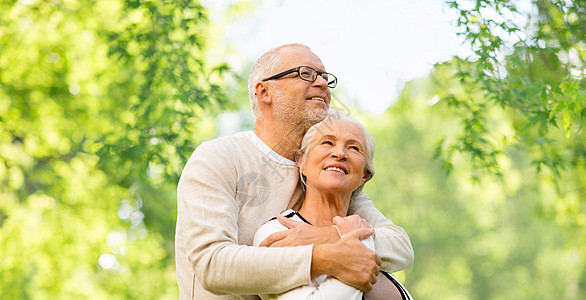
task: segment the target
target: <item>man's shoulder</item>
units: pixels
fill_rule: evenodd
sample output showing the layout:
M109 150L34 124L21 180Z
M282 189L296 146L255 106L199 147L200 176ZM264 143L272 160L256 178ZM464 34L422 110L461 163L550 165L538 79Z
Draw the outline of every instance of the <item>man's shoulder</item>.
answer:
M217 155L226 154L231 155L238 154L253 148L247 136L251 131L245 131L243 132L239 132L235 134L227 136L219 137L203 142L195 149L194 154L201 155Z
M217 147L222 147L229 146L241 143L248 140L247 136L252 132L250 131L243 131L231 135L219 137L209 140L203 142L196 148Z

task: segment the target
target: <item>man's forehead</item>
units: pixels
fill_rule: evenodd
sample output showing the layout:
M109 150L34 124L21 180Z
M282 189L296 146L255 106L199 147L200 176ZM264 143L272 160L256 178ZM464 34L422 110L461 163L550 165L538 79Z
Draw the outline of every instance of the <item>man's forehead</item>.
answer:
M325 69L324 68L323 64L317 55L307 48L299 46L288 46L280 49L279 53L282 61L286 68L299 66L303 65L321 69Z

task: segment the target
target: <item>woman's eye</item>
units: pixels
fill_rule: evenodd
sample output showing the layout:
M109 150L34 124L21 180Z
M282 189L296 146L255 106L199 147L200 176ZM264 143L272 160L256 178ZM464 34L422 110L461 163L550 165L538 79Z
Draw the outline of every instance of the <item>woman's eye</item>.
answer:
M359 153L360 149L358 146L351 146L349 147L351 150L358 151Z
M322 144L333 145L333 142L328 140L324 140L322 143Z

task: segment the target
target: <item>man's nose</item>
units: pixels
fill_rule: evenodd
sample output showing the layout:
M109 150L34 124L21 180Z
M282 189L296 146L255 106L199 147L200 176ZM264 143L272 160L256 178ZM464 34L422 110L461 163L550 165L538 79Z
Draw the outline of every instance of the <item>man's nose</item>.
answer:
M314 82L314 85L321 87L328 87L328 83L326 79L320 75L319 74Z

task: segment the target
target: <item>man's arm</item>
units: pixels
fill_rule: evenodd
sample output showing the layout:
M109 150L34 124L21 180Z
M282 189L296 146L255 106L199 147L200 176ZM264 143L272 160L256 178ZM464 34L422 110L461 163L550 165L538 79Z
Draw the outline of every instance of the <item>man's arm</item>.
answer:
M352 228L352 232L346 235L341 239L337 230L332 227L322 227L312 226L303 222L288 219L278 215L278 221L272 221L262 226L257 232L254 239L254 245L273 247L291 247L305 245L309 243L315 244L313 251L311 269L311 279L321 275L331 275L348 285L364 291L369 291L376 281L376 277L379 273L381 261L379 256L373 251L374 245L367 247L363 244L363 240L369 237L374 233L373 229L369 224L365 227L347 224Z
M375 241L377 253L382 259L381 269L389 273L391 273L402 270L408 267L412 264L414 257L413 251L409 237L402 228L394 224L375 208L372 202L363 192L351 199L348 215L357 214L375 228ZM309 243L317 244L324 243L334 243L340 238L334 228L319 228L308 226L293 226L293 224L298 222L284 220L290 225L284 224L291 229L286 231L278 232L268 237L261 245L266 246L279 247L305 245Z
M335 277L328 276L326 280L319 284L315 283L296 288L279 295L272 295L271 299L286 300L292 300L305 299L309 300L326 299L334 299L357 300L363 299L363 292L359 289L353 287L342 282ZM355 240L363 240L360 243L372 250L374 246L374 243L371 237L363 239L364 236L368 236L372 231L368 229L360 229L347 234L342 240L348 239ZM371 284L376 283L376 276L373 276ZM346 261L342 261L343 264Z
M382 263L379 257L373 250L366 247L361 241L372 235L372 229L361 228L353 231L347 234L339 241L334 244L325 244L315 245L313 250L314 257L312 267L312 278L324 274L331 275L346 284L366 292L371 290L372 285L376 283L376 278L380 271L379 265Z
M400 271L408 267L413 263L414 255L412 246L409 238L406 232L400 227L394 224L381 213L376 208L367 195L362 192L358 195L351 198L348 215L357 214L375 228L375 246L377 253L382 259L381 269L389 273Z
M336 232L338 241L335 243L327 243L314 246L312 260L312 278L325 274L334 276L344 282L345 288L351 290L355 288L359 290L369 291L376 281L376 277L379 272L380 259L373 250L374 248L374 242L371 236L373 232L372 226L366 227L356 227L341 239ZM290 230L290 228L305 227L309 227L315 229L320 228L301 222L282 217L278 215L278 220L273 220L264 224L258 230L255 236L253 245L258 246L269 236L273 234ZM299 296L305 293L319 295L323 292L323 295L330 295L336 285L341 283L339 282L334 284L330 283L326 284L322 289L316 290L316 285L306 286L303 288L296 288L297 292L292 294L286 293L288 295L294 295ZM306 228L303 232L312 231L308 228ZM305 300L306 296L297 298Z
M296 248L257 248L238 244L238 220L240 205L236 199L238 178L230 155L225 155L222 150L203 143L196 151L186 166L178 186L178 215L176 245L178 253L184 253L187 258L181 261L178 257L178 264L184 263L190 266L178 266L178 278L180 272L189 272L189 268L193 269L197 281L205 288L213 293L256 294L264 294L281 292L310 282L310 271L313 246L307 246ZM190 286L192 279L187 275L178 280L180 285ZM179 271L187 267L187 271Z

